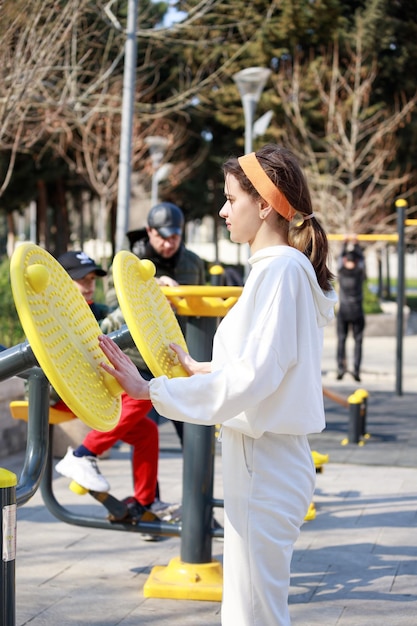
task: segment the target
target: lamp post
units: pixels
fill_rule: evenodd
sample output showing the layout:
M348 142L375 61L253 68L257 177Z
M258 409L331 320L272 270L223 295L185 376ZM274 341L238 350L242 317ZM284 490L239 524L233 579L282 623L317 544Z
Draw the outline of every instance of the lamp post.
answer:
M144 140L148 146L152 162L153 171L152 176L151 199L151 207L155 206L158 202L158 184L163 177L158 176L159 171L164 154L169 143L168 139L162 136L147 136Z
M261 94L270 75L271 71L270 69L259 67L251 67L240 71L232 76L239 90L243 106L245 122L245 154L252 152L254 116Z
M131 187L131 163L134 98L136 78L137 44L137 37L136 33L138 9L138 0L128 0L128 18L126 34L124 71L123 76L123 95L120 146L117 209L116 232L116 252L122 250L129 220L129 210Z
M251 67L242 70L234 74L233 78L238 88L241 98L244 112L245 128L245 154L252 152L252 148L254 131L254 116L259 99L271 72L268 68L256 67ZM241 245L239 244L238 252L239 256L239 264L241 261ZM244 273L246 278L249 271L248 264L246 264Z

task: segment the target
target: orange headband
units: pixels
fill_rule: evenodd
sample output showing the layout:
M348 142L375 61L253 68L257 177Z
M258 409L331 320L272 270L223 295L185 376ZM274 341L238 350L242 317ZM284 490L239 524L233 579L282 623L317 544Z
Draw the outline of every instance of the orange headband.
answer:
M296 212L287 199L274 184L261 166L254 152L248 154L238 158L238 161L244 173L263 199L265 199L273 208L277 212L290 222Z

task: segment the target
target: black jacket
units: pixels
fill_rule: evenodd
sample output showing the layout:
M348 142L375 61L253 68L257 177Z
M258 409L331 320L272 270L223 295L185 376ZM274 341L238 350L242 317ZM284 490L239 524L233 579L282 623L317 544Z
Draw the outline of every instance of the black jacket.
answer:
M355 320L363 317L363 284L366 279L365 260L361 248L356 245L351 253L344 247L338 261L339 302L339 315L346 320ZM344 259L349 255L355 264L353 268L347 268L344 263Z

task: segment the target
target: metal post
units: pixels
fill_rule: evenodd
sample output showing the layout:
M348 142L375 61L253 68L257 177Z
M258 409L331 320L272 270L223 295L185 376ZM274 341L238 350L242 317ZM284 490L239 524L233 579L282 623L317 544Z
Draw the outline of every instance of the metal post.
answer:
M390 300L391 296L391 288L390 267L390 246L388 242L385 248L386 273L386 285L385 296L387 300Z
M184 430L183 475L182 531L180 556L182 561L186 563L210 563L212 559L211 535L210 530L211 526L214 466L214 427L190 424L185 423ZM217 318L190 317L187 321L186 330L187 344L191 353L196 360L206 361L211 359L212 342L217 323Z
M245 130L244 141L245 139L245 154L251 153L253 148L254 118L256 108L266 83L271 73L271 69L259 67L250 67L240 71L232 76L238 88L242 103L244 112ZM248 263L245 264L245 279L249 272ZM239 244L239 264L240 262L240 250L241 244Z
M17 490L17 502L19 506L23 505L32 497L39 487L46 465L49 431L49 401L50 391L49 382L40 367L33 367L28 378L28 420L27 441L25 457L23 468L20 474Z
M402 396L402 373L403 351L403 330L405 287L405 228L404 224L405 220L405 210L408 205L407 201L403 199L398 199L395 203L397 211L398 246L397 250L398 266L397 289L397 335L396 358L396 394Z
M244 94L242 98L244 112L245 126L245 154L249 154L252 150L253 142L253 128L254 116L257 104L257 103L250 94Z
M157 171L154 171L152 175L151 190L151 207L154 207L158 202L158 184Z
M383 295L383 277L382 264L381 251L379 248L377 251L378 278L378 282L377 295L379 299L382 299Z
M136 30L138 10L138 0L128 0L128 14L126 38L123 83L123 95L119 163L119 172L116 229L116 252L123 249L126 233L128 229L131 183L132 134L137 55L137 47Z
M348 439L348 443L358 443L360 439L361 429L361 400L357 394L353 394L348 398L349 406L349 416Z
M157 135L155 136L152 135L145 138L145 143L149 146L149 150L151 158L153 171L152 173L151 194L151 207L155 206L159 200L158 188L160 180L160 173L162 170L161 164L166 150L169 144L169 140L165 137Z
M366 428L367 426L367 408L369 393L364 389L357 389L353 395L357 400L360 404L359 417L359 434L361 438L367 438Z
M361 420L361 436L366 438L367 434L367 415L368 397L369 393L365 390L361 390L362 394Z
M15 569L16 547L16 489L17 479L16 475L5 469L0 469L0 509L1 513L0 526L0 540L2 552L0 584L0 626L14 626L16 618L15 599Z

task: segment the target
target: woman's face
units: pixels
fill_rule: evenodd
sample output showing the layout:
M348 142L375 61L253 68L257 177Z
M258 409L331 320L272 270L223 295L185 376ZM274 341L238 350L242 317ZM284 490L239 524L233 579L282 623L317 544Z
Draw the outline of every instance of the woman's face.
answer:
M248 243L252 246L262 222L259 216L259 211L260 205L247 193L242 189L237 179L232 174L226 174L224 190L226 201L219 213L220 217L225 219L226 226L230 233L230 238L232 242L239 243Z

